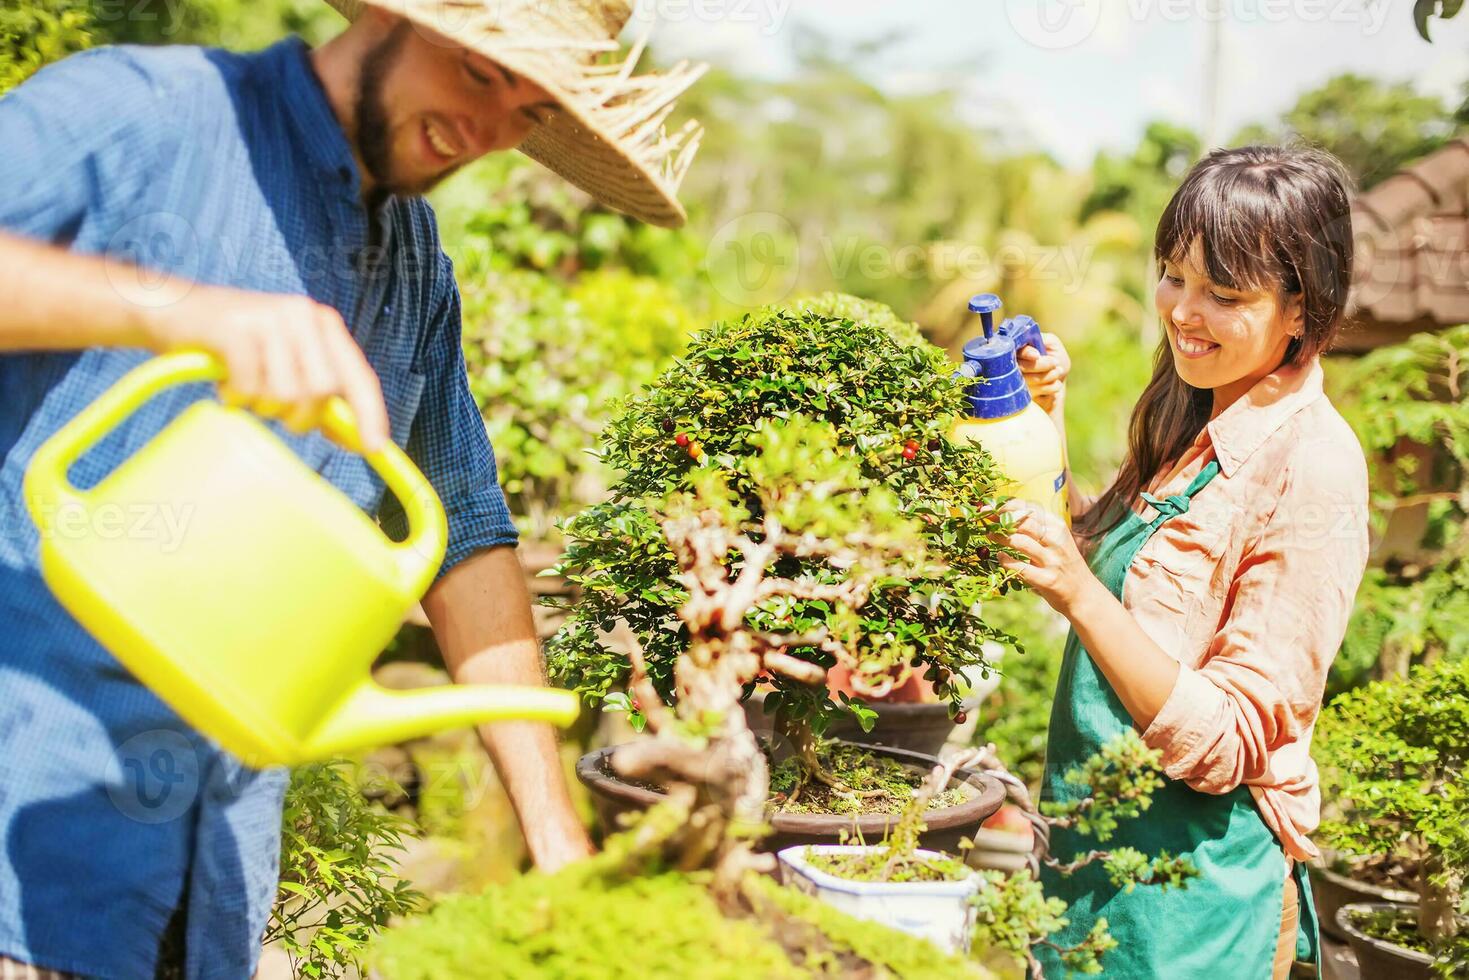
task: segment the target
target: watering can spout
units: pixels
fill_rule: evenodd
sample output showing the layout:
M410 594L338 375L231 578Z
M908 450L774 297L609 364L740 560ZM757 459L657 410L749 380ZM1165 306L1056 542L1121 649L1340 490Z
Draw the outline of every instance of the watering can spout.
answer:
M515 720L547 722L564 728L572 723L579 713L579 698L572 692L547 688L487 685L451 685L411 690L389 690L368 679L347 696L312 734L302 749L302 759L326 758L366 747L400 742L449 728L470 726L486 722Z

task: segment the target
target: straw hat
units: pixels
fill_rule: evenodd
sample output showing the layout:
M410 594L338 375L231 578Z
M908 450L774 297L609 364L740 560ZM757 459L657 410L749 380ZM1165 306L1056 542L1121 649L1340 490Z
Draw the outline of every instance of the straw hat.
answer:
M528 135L520 150L606 205L646 222L667 227L681 225L687 216L676 194L692 163L702 136L702 127L692 120L670 135L664 125L677 100L708 67L681 62L665 72L633 75L648 38L642 37L624 60L609 60L606 55L619 51L617 39L633 12L630 0L327 0L351 21L368 3L422 25L536 83L558 102L561 108Z

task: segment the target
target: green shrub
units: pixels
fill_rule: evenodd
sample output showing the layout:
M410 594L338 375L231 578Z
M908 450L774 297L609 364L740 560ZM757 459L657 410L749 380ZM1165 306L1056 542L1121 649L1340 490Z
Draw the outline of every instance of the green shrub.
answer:
M34 0L23 4L7 4L0 12L0 96L18 85L46 64L94 45L95 26L89 6L76 0Z
M943 352L907 334L894 338L890 323L768 308L699 333L684 356L647 391L621 405L602 439L602 457L619 472L611 501L587 509L566 526L568 548L560 569L584 591L567 622L548 645L548 664L558 678L593 701L607 697L627 680L627 655L603 640L605 633L624 620L643 646L653 681L664 699L672 698L671 667L689 640L676 612L687 597L674 560L647 503L692 488L696 473L718 470L757 523L762 509L746 463L756 452L756 435L763 424L800 414L833 426L840 452L860 462L862 476L894 492L904 516L920 520L926 549L948 570L910 580L879 584L852 624L841 618L854 615L822 601L792 600L760 605L749 617L752 629L795 634L833 628L857 636L862 672L852 675L855 689L872 697L906 677L907 670L921 668L956 709L962 696L952 677L964 668L985 663L980 644L987 638L1009 639L982 620L976 604L1009 589L1009 581L991 551L993 525L980 512L996 500L997 473L982 449L949 443L946 432L964 405L964 389ZM778 677L765 705L784 719L811 722L819 733L840 708L819 691ZM815 570L785 558L776 573L793 578ZM809 649L801 654L824 668L835 662L831 655Z
M1447 945L1463 929L1460 913L1465 877L1469 872L1469 659L1415 667L1408 678L1376 682L1338 698L1320 717L1313 752L1321 768L1323 792L1335 798L1344 815L1322 823L1321 836L1332 846L1351 855L1391 855L1406 847L1421 859L1419 933L1430 942Z
M526 272L491 273L462 280L464 344L471 388L485 418L509 504L527 538L553 538L555 522L606 498L609 473L592 452L614 402L653 380L683 347L694 323L671 289L652 279L611 271L589 274L570 287L554 279Z
M279 942L289 956L296 975L313 978L341 977L360 969L367 942L393 918L417 911L423 898L408 882L396 879L389 859L402 849L409 823L365 800L345 763L326 763L300 766L292 772L283 815L279 890L263 942Z
M1462 627L1469 619L1469 536L1463 529L1469 513L1469 402L1464 391L1469 382L1469 329L1469 325L1414 336L1403 343L1379 349L1347 368L1332 386L1346 393L1338 400L1368 454L1372 492L1372 519L1375 532L1381 536L1395 515L1408 507L1422 509L1423 521L1418 540L1379 557L1365 575L1339 659L1334 665L1328 688L1328 697L1371 679L1404 675L1411 664L1461 658L1469 651L1469 635Z
M641 980L666 977L684 980L796 980L847 975L842 971L863 968L862 976L916 980L987 977L986 973L915 938L869 922L860 922L761 877L746 882L738 909L714 899L707 874L675 872L631 857L631 833L610 838L603 853L548 876L534 872L475 896L458 896L390 931L375 943L370 958L376 974L387 980L439 980L446 977L504 980Z

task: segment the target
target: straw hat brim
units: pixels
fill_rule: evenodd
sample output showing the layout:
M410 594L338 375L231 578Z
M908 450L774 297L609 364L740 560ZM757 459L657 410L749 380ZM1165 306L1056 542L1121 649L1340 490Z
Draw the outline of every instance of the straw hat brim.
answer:
M511 49L476 36L457 35L429 21L419 8L396 0L326 0L349 20L355 20L366 5L376 6L428 28L492 60L514 74L534 82L558 104L558 109L531 131L519 147L521 152L609 207L644 222L661 227L680 227L688 217L677 196L677 183L642 160L625 141L603 124L603 120L546 70L544 65Z

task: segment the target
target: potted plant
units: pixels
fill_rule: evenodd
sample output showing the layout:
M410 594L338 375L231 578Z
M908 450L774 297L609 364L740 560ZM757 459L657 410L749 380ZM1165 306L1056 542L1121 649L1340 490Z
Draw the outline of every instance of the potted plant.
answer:
M918 846L932 799L949 785L955 771L978 752L971 752L953 755L935 767L902 810L901 816L880 845L851 844L795 845L777 852L783 882L858 918L875 921L922 938L949 952L968 952L976 912L972 900L982 882L977 872L956 856Z
M1469 688L1469 659L1416 666L1407 678L1375 682L1338 698L1322 715L1315 740L1322 767L1323 790L1334 797L1343 815L1322 824L1322 835L1337 851L1362 855L1395 855L1406 849L1418 858L1418 906L1346 905L1337 912L1337 924L1348 936L1367 976L1429 977L1435 957L1446 976L1469 955L1463 904L1465 875L1469 872Z
M897 493L866 476L862 462L839 442L834 427L795 416L783 423L763 420L749 436L750 451L728 470L708 468L693 476L693 491L675 491L658 504L646 499L634 519L651 521L678 572L667 586L680 589L676 614L686 641L671 666L656 663L636 638L619 661L629 669L629 701L652 732L668 731L673 717L721 717L721 752L736 757L751 781L742 794L757 821L772 804L774 833L764 844L773 850L800 841L833 840L850 829L876 840L887 830L935 760L896 750L818 743L809 725L792 724L793 752L773 768L739 704L759 677L777 677L815 690L814 700L826 699L823 662L860 662L867 634L866 606L881 589L908 589L914 580L936 580L942 575L924 542L921 522L904 514ZM648 808L662 797L656 766L643 756L685 749L653 739L588 754L577 767L610 826L623 814ZM932 845L950 847L999 806L1004 791L996 782L966 771L934 798L926 838ZM808 604L823 607L822 624L786 619L792 608ZM668 668L667 686L678 693L668 708L654 671ZM719 673L711 679L706 664L731 648L741 655L718 660Z
M861 634L835 627L826 636L778 635L750 624L751 607L763 601L824 601L838 611L834 623L851 622L880 583L922 570L929 562L915 521L901 513L894 492L863 477L860 462L841 451L831 427L795 416L782 425L766 423L750 436L754 453L740 465L760 504L758 520L730 488L730 475L711 469L696 475L692 489L671 494L646 511L675 557L685 591L677 612L690 637L671 668L679 696L671 707L661 702L640 644L630 645L630 689L640 701L650 737L618 747L610 762L623 778L659 785L662 802L634 816L628 831L610 838L601 854L550 876L529 875L475 897L452 900L380 940L372 963L389 980L460 975L492 962L498 975L764 977L983 977L984 972L915 938L846 916L776 884L767 875L775 861L755 848L764 826L770 768L738 702L745 686L763 671L813 672L811 666L788 651L818 642L835 649ZM780 575L781 564L796 556L812 560L798 579ZM742 557L733 569L727 559L732 551Z
M886 748L854 759L846 750L825 748L819 738L844 714L870 725L876 716L870 704L917 674L930 679L951 721L965 710L958 674L988 669L983 642L1009 639L979 616L979 604L1010 588L991 546L998 474L982 449L949 443L945 432L964 404L964 389L942 352L877 315L857 321L809 306L797 311L765 309L698 334L679 363L614 416L603 439L601 457L621 474L613 486L613 501L587 509L566 526L567 552L559 568L583 593L560 632L547 644L548 666L562 683L607 706L630 710L636 726L644 720L647 699L634 704L625 691L631 667L619 630L638 641L658 701L677 702L673 666L693 638L679 611L690 589L649 503L685 491L706 473L722 473L730 495L750 513L752 541L762 541L762 504L751 466L761 428L799 414L830 425L837 455L873 487L889 492L933 561L872 584L859 612L818 595L759 600L746 606L746 624L754 634L785 638L777 666L742 677L741 698L766 685L763 707L798 759L791 782L776 778L787 810L828 798L841 810L882 810L864 832L876 838L935 760ZM826 555L781 554L780 578L833 574ZM832 692L825 682L827 669L842 665L858 697ZM740 551L715 557L725 571L737 571L745 561ZM904 776L896 791L884 787L894 776ZM857 775L869 781L863 788L848 784Z

